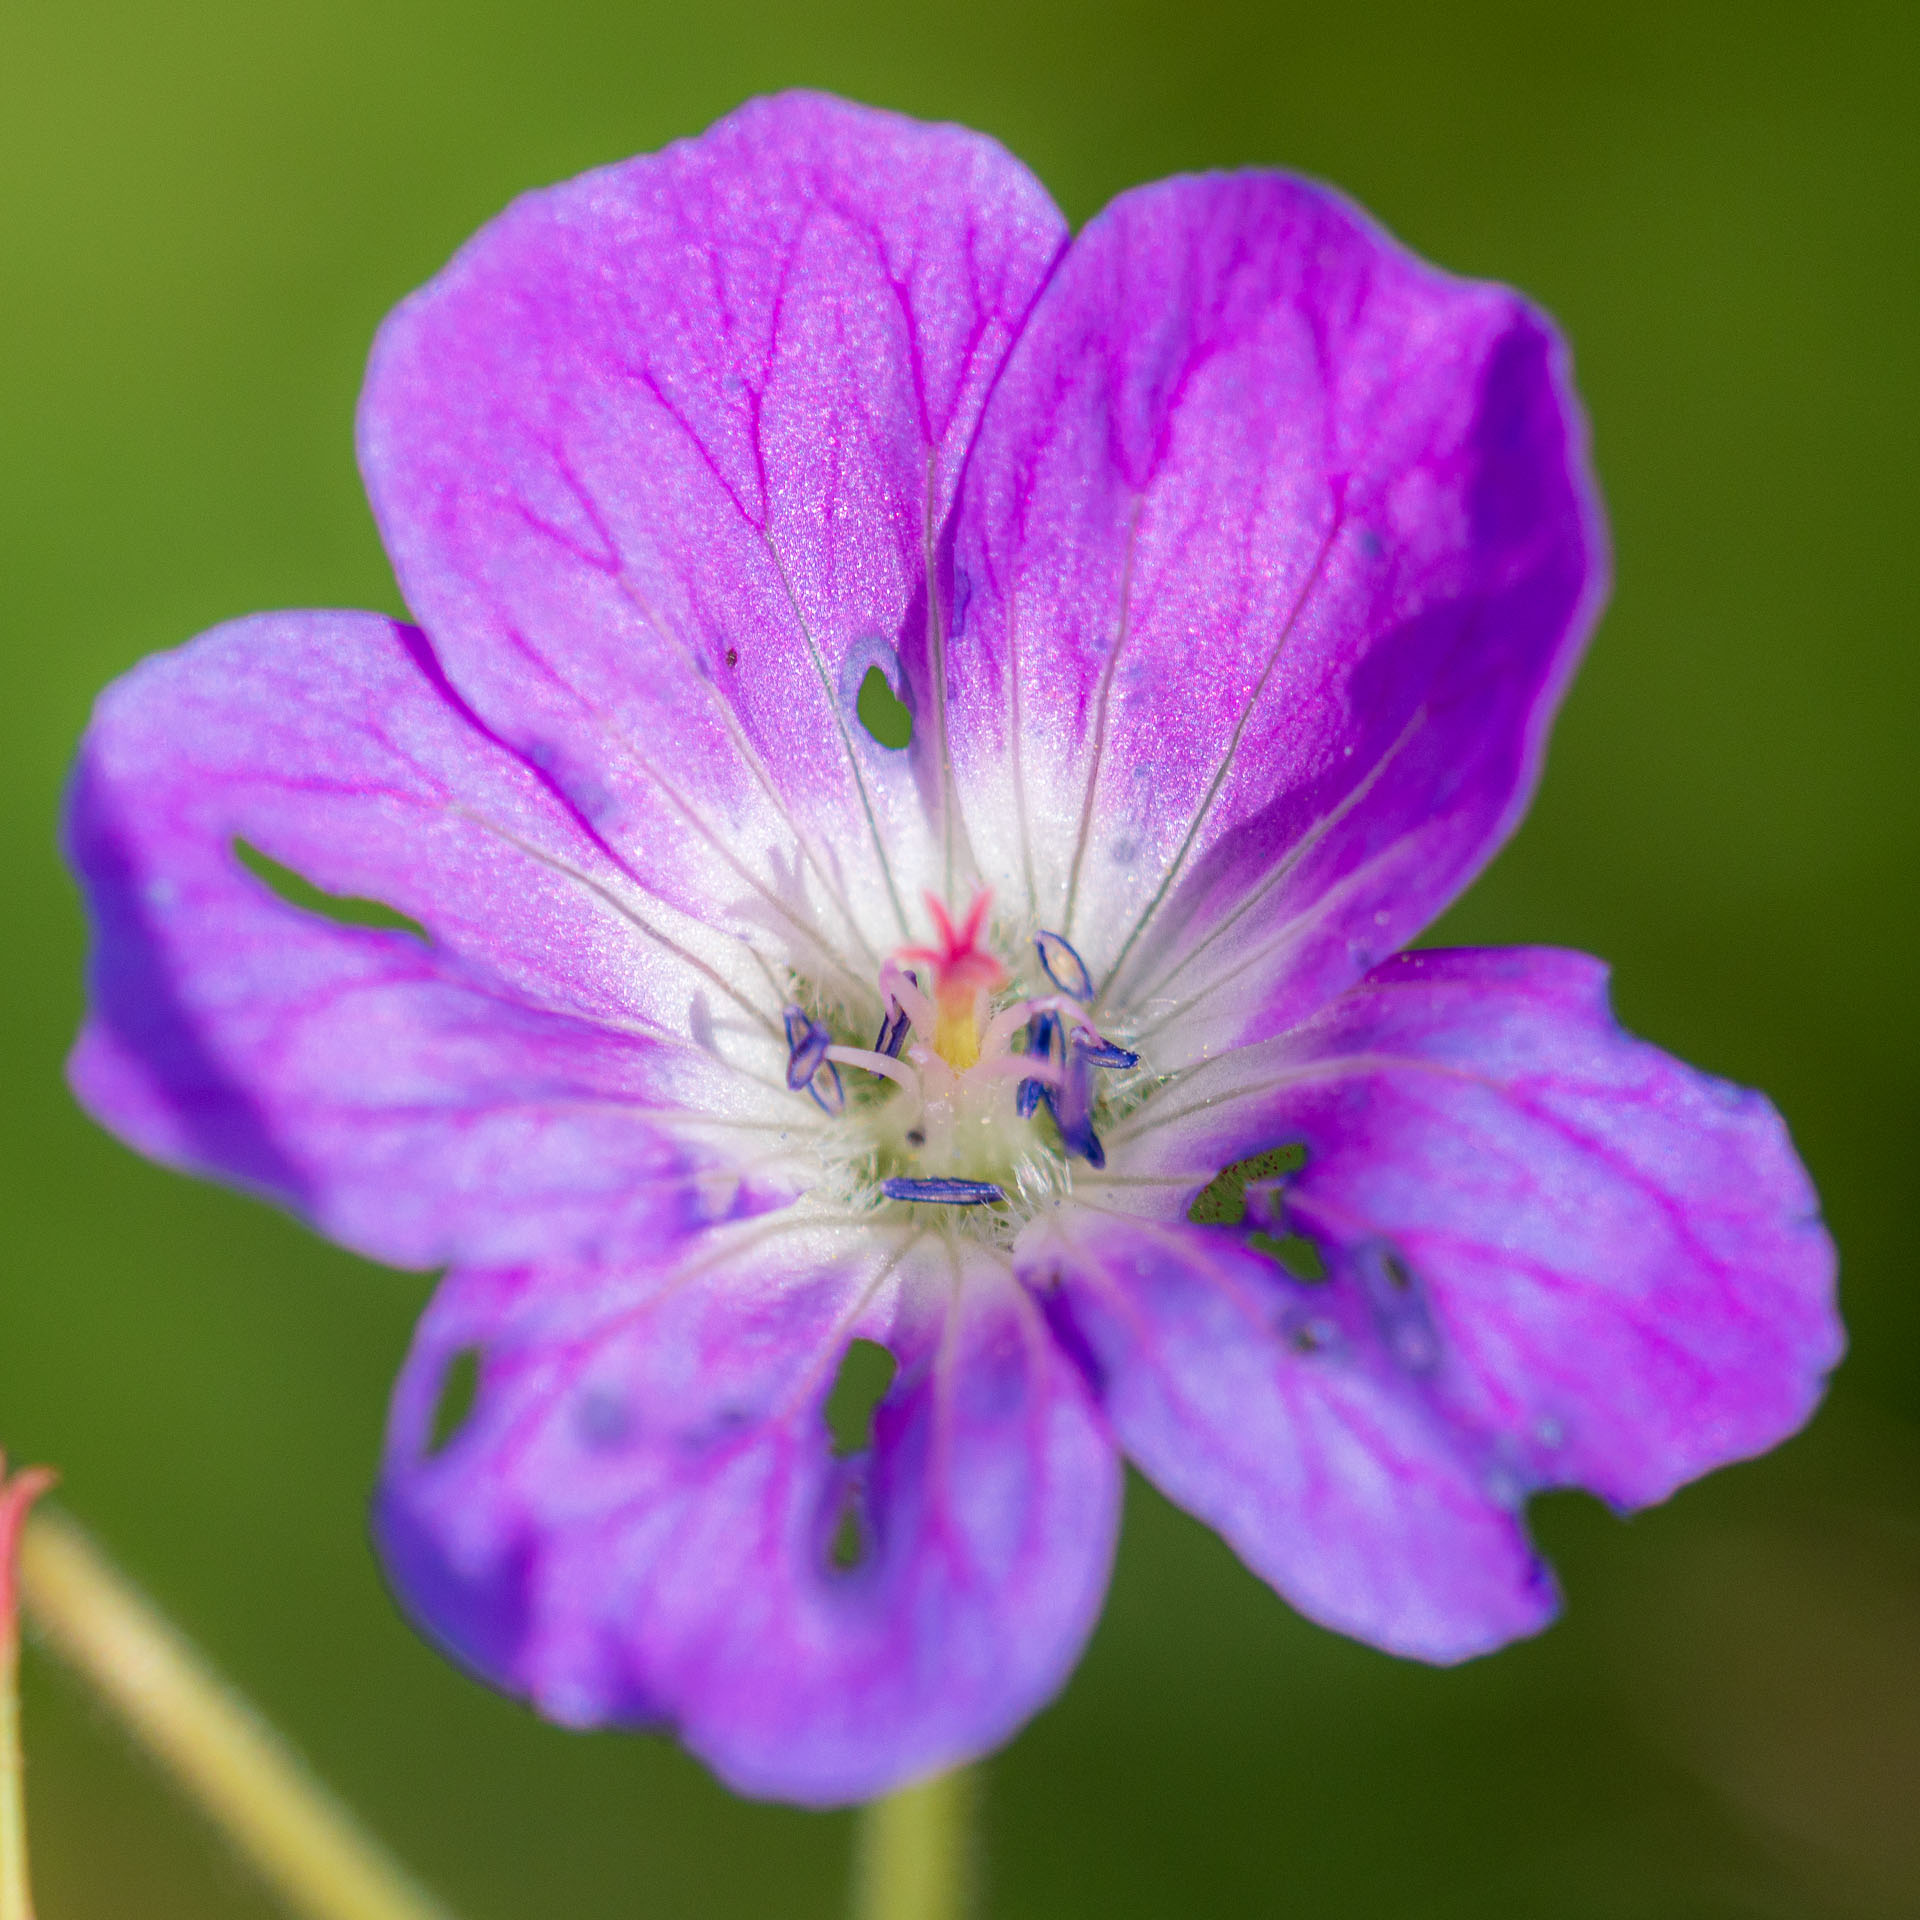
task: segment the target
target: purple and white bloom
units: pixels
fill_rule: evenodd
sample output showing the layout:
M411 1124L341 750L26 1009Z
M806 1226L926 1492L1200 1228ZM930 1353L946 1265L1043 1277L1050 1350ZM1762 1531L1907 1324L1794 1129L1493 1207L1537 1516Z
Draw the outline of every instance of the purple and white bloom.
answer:
M865 1797L1001 1742L1062 1685L1102 1604L1128 1458L1310 1618L1405 1656L1450 1663L1539 1629L1557 1604L1524 1522L1533 1490L1579 1486L1630 1509L1798 1429L1840 1352L1830 1240L1777 1114L1618 1029L1599 962L1558 950L1405 951L1516 826L1604 587L1604 533L1564 347L1514 293L1435 272L1326 189L1267 171L1175 179L1121 196L1075 238L1033 176L989 139L808 95L753 102L699 138L519 200L383 327L358 426L373 507L417 627L361 612L258 616L142 664L103 695L74 774L67 842L92 912L91 1011L70 1069L87 1109L146 1155L268 1195L341 1243L396 1266L446 1268L396 1389L375 1531L402 1602L458 1661L566 1725L665 1725L739 1791L823 1804ZM863 1444L839 1450L823 1408L856 1339L897 1364ZM415 923L353 926L270 885L272 863ZM911 744L888 747L858 717L873 670L911 714ZM478 1353L478 1396L450 1439L434 1431L449 1370Z

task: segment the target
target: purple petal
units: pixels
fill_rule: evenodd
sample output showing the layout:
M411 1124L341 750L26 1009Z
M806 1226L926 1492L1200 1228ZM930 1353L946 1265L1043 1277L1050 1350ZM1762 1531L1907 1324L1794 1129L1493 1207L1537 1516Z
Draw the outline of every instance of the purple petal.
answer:
M424 1626L473 1669L566 1724L667 1723L736 1790L818 1804L857 1800L976 1754L1007 1736L1059 1687L1088 1634L1106 1585L1118 1516L1119 1466L1078 1371L1058 1350L1001 1259L929 1236L795 1215L725 1230L674 1270L450 1276L424 1320L397 1390L377 1529L395 1583ZM840 1361L855 1335L885 1343L900 1363L863 1452L836 1458L822 1411ZM473 1417L440 1452L428 1446L434 1407L453 1355L484 1350ZM855 1565L835 1564L835 1535L850 1525L863 1548Z
M804 896L838 939L897 945L925 887L949 893L953 854L926 568L987 389L1065 237L1062 219L1031 175L988 139L806 94L752 102L698 138L519 200L388 321L376 346L361 414L362 467L401 585L462 691L503 735L540 759L651 884L691 901L758 897L778 917ZM855 717L859 686L876 665L915 716L911 750L880 746Z
M1548 722L1602 597L1602 534L1564 349L1545 320L1507 290L1454 280L1420 264L1328 191L1274 174L1179 179L1121 197L1080 235L1037 307L988 409L956 521L953 581L954 755L971 837L987 879L1080 948L1107 1004L1155 1011L1162 1067L1304 1016L1414 934L1462 888L1520 816L1536 780Z
M719 986L704 952L713 936L651 902L539 774L493 740L449 692L419 634L372 615L302 614L246 620L147 662L104 693L82 747L69 800L67 846L92 918L91 1012L69 1067L76 1094L96 1118L152 1157L269 1193L345 1243L398 1264L618 1255L786 1198L791 1181L755 1165L772 1135L740 1128L783 1094L777 1002L762 1010ZM330 894L372 899L413 918L430 937L350 925L288 903L240 863L236 838Z
M1217 1232L1069 1207L1025 1236L1019 1253L1022 1275L1041 1292L1063 1344L1081 1355L1124 1451L1164 1493L1216 1528L1254 1569L1310 1618L1405 1656L1456 1661L1540 1628L1553 1614L1556 1593L1513 1511L1490 1493L1473 1454L1381 1355L1283 1280L1279 1269Z
M1606 1004L1604 967L1583 955L1527 950L1405 954L1378 969L1302 1031L1222 1059L1173 1083L1111 1133L1115 1199L1183 1209L1215 1171L1248 1155L1298 1141L1306 1163L1264 1198L1275 1224L1314 1243L1331 1277L1317 1288L1274 1277L1293 1304L1308 1302L1450 1428L1503 1500L1545 1485L1583 1486L1626 1508L1659 1500L1692 1476L1775 1445L1807 1420L1843 1347L1834 1301L1834 1255L1809 1182L1774 1111L1763 1098L1698 1073L1617 1027ZM1256 1244L1216 1228L1208 1239Z

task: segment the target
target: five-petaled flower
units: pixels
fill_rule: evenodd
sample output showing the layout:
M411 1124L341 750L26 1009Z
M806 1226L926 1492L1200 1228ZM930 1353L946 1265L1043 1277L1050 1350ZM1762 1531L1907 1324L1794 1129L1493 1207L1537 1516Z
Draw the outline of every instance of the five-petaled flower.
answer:
M1123 195L1075 239L1032 176L987 138L798 95L749 105L698 139L520 200L384 326L359 417L365 481L416 627L361 613L242 620L138 668L105 694L80 754L67 831L93 916L92 1007L71 1071L88 1109L146 1154L271 1195L350 1248L445 1274L397 1386L375 1528L404 1604L458 1660L565 1724L665 1724L741 1791L825 1803L868 1795L999 1742L1061 1685L1102 1603L1126 1457L1313 1619L1404 1655L1453 1662L1541 1627L1556 1605L1523 1516L1532 1490L1576 1485L1633 1508L1799 1427L1839 1351L1830 1242L1777 1115L1616 1028L1597 962L1555 951L1405 951L1520 818L1603 586L1603 533L1563 347L1511 292L1434 272L1327 190L1264 171L1179 179ZM856 1341L897 1365L865 1433L835 1441L825 1405ZM361 926L274 883L275 865L415 923ZM875 669L912 716L909 745L886 746L858 717ZM444 1435L443 1383L478 1356L472 1411Z

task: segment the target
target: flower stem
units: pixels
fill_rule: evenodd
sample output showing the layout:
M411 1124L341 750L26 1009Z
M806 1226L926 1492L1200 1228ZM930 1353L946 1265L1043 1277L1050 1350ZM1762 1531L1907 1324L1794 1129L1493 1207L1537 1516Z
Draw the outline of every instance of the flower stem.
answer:
M0 1453L0 1920L33 1920L27 1853L23 1767L17 1684L19 1643L15 1580L16 1552L21 1530L32 1502L52 1484L54 1476L48 1469L27 1469L8 1480L4 1453Z
M964 1920L971 1909L971 1815L974 1797L974 1774L965 1767L872 1801L859 1811L854 1920Z
M184 1637L116 1570L76 1522L43 1512L25 1530L19 1554L21 1594L29 1619L50 1646L96 1688L136 1737L177 1777L292 1911L314 1920L450 1920L447 1910L426 1893L308 1770L276 1731L217 1675Z

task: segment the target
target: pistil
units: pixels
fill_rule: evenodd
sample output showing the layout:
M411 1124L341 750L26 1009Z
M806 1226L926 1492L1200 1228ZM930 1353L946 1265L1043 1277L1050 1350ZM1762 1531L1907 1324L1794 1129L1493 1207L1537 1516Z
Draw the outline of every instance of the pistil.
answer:
M983 890L957 927L937 899L927 900L939 944L905 949L883 963L877 980L884 1012L873 1048L843 1044L798 1005L787 1008L788 1085L807 1092L831 1115L848 1106L839 1067L855 1068L892 1082L900 1091L877 1106L860 1107L879 1165L881 1197L915 1205L986 1206L1005 1200L1009 1185L1030 1186L1029 1161L1042 1165L1054 1152L1034 1129L1044 1104L1067 1155L1103 1165L1104 1152L1093 1126L1095 1068L1130 1068L1139 1056L1100 1035L1084 1009L1094 987L1085 963L1061 935L1043 930L1033 943L1040 971L1058 991L1019 999L993 1010L993 996L1008 984L1008 969L980 942L990 898Z

